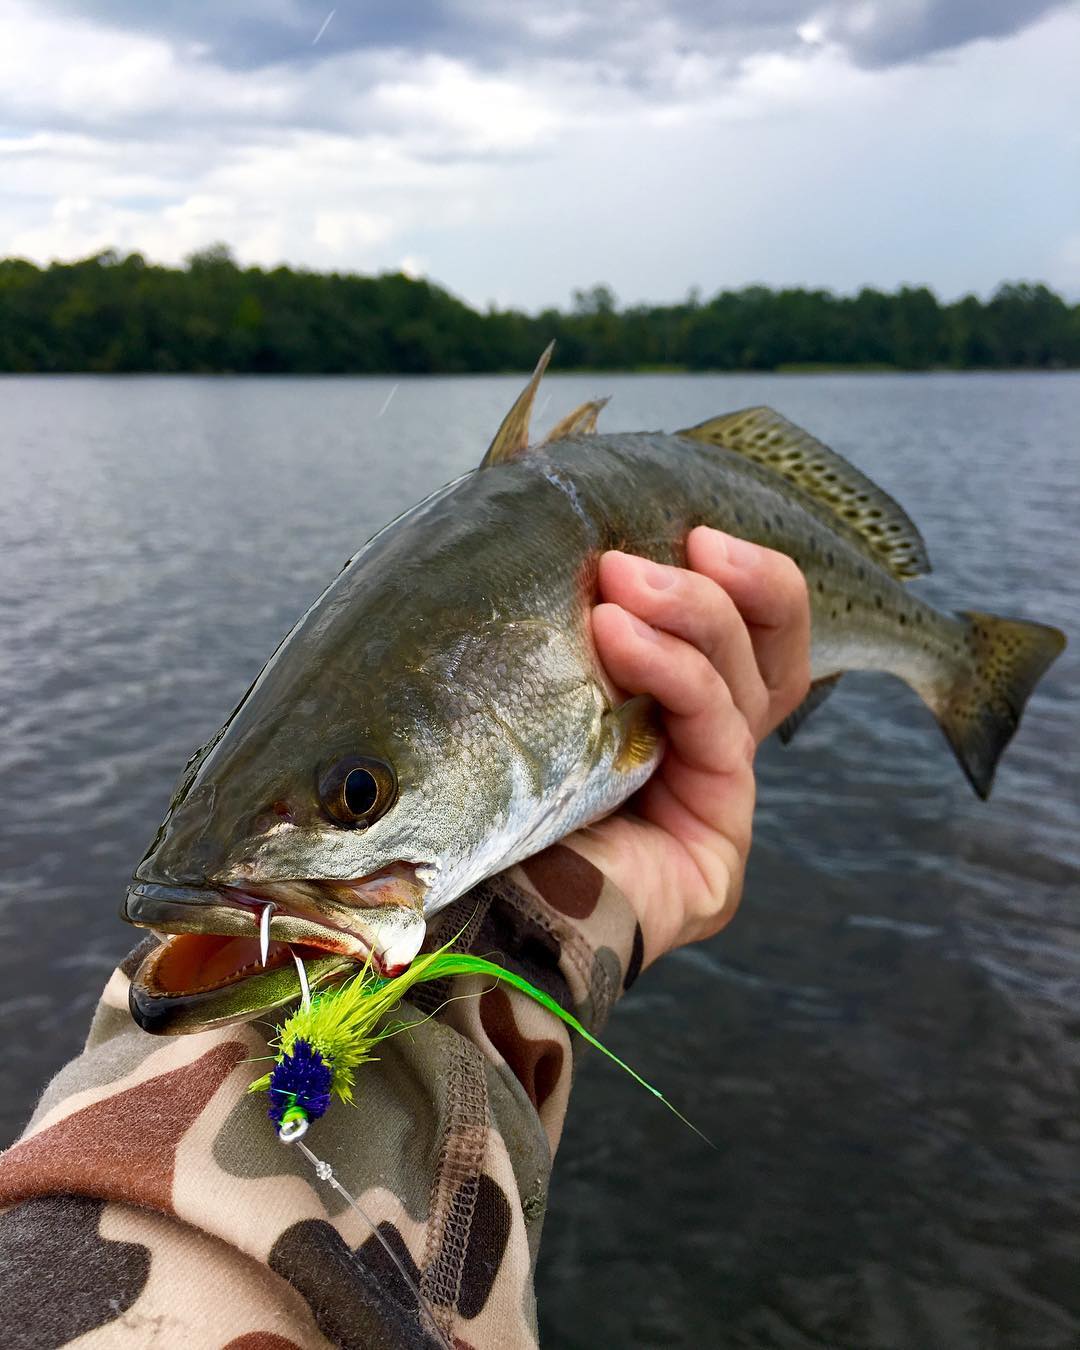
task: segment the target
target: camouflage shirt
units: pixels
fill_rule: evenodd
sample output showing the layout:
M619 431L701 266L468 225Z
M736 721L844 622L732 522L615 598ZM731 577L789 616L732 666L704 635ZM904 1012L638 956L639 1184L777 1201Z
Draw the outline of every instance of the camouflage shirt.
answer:
M258 1022L175 1038L156 1038L136 1028L127 1010L128 979L146 948L145 943L115 972L102 995L84 1051L49 1084L23 1136L0 1159L0 1328L4 1347L226 1347L230 1350L288 1350L292 1347L429 1347L437 1343L419 1314L417 1301L361 1217L292 1148L279 1142L266 1116L266 1099L245 1090L264 1070L270 1024ZM460 1350L537 1345L533 1277L552 1163L567 1107L573 1063L569 1033L557 1019L520 993L472 977L419 987L406 1014L417 1026L387 1042L358 1078L356 1106L337 1105L311 1128L307 1141L372 1219L415 1278L444 1336ZM464 927L458 946L501 961L542 987L595 1030L641 966L642 936L625 899L573 849L558 845L476 888L433 923L428 945L437 945Z

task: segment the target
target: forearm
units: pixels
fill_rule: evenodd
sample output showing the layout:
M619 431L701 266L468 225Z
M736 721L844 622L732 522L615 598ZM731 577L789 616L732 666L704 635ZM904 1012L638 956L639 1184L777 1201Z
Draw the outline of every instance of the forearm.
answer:
M288 1344L350 1343L351 1327L387 1344L422 1344L414 1301L356 1214L313 1176L304 1158L278 1141L265 1115L265 1100L247 1095L247 1086L265 1068L265 1023L161 1041L137 1030L126 1013L126 974L119 970L105 992L85 1053L60 1073L44 1097L27 1136L0 1161L0 1200L15 1207L0 1219L0 1238L28 1302L9 1301L4 1313L8 1344L63 1344L30 1333L60 1310L72 1335L94 1332L102 1344L138 1343L138 1328L175 1326L185 1344L221 1345L252 1331L272 1332ZM528 1346L535 1341L532 1281L551 1165L569 1098L573 1048L561 1023L521 995L472 980L426 989L414 1028L384 1044L381 1059L360 1071L355 1107L335 1106L307 1138L412 1269L442 1328L475 1346ZM641 942L629 909L591 866L567 848L556 848L473 891L434 925L433 944L463 928L469 949L503 960L597 1026L640 959ZM61 1266L79 1252L88 1276L54 1305L39 1253L44 1240Z

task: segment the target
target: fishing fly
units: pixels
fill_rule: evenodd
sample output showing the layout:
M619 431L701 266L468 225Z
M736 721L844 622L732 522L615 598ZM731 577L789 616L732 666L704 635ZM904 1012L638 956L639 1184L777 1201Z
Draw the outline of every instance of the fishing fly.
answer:
M437 951L417 957L404 973L389 978L379 974L369 958L356 974L336 987L312 995L302 958L293 951L302 990L301 1006L281 1024L270 1044L275 1051L275 1067L250 1085L249 1091L269 1093L268 1116L283 1143L297 1146L311 1164L318 1178L333 1187L366 1223L413 1294L425 1321L443 1346L451 1348L428 1300L372 1219L336 1177L329 1163L317 1156L303 1141L311 1124L326 1114L335 1098L346 1105L353 1101L357 1068L377 1057L374 1052L382 1042L416 1024L392 1016L406 994L417 985L460 975L481 975L515 988L546 1009L619 1066L707 1142L711 1142L654 1087L592 1035L580 1021L527 979L485 958L451 950L456 937ZM261 933L268 933L269 905L261 917Z
M390 978L379 975L369 959L353 977L334 988L310 995L301 959L294 954L305 995L299 1008L282 1024L270 1045L276 1051L274 1068L250 1085L251 1092L267 1091L271 1098L267 1114L285 1143L301 1139L311 1122L325 1114L335 1097L343 1103L352 1102L357 1068L375 1058L377 1045L412 1025L389 1017L409 991L417 985L460 975L482 975L518 990L551 1013L625 1071L706 1142L711 1142L652 1085L597 1039L573 1014L522 976L486 958L450 950L456 938L436 951L417 957L404 973Z

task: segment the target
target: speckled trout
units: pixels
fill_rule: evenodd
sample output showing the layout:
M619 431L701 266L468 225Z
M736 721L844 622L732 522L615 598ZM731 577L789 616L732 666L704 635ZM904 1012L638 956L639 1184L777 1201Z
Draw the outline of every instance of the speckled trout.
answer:
M646 697L619 702L599 665L589 630L599 556L611 547L680 565L688 531L704 523L789 554L806 575L812 608L812 690L781 731L788 738L846 670L871 669L898 675L929 705L975 791L984 798L1029 694L1065 643L1057 629L985 613L939 613L906 588L907 580L930 570L923 541L901 507L844 459L767 407L734 412L675 433L597 434L598 402L572 412L539 444L529 446L530 411L548 352L476 470L442 489L385 528L360 550L283 641L225 725L189 762L171 807L127 894L124 917L164 938L144 960L131 985L132 1014L149 1031L176 1033L234 1021L295 999L300 991L299 955L312 986L338 979L370 956L388 974L405 968L419 949L428 919L475 883L618 807L654 770L664 750L655 710Z

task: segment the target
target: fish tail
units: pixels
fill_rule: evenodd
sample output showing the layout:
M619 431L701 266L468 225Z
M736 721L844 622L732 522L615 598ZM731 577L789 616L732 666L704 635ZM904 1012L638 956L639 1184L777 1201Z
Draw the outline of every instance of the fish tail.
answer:
M1018 727L1025 704L1044 673L1066 645L1065 635L1054 627L969 610L957 616L964 628L969 657L950 684L939 685L933 696L925 695L960 765L980 798L988 798L999 758Z

